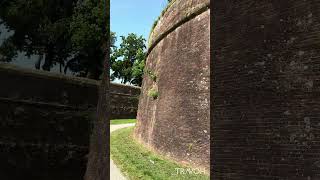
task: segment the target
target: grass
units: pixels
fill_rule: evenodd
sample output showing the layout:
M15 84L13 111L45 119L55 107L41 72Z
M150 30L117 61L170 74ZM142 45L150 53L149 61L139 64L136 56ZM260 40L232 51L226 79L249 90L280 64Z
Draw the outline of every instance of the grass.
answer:
M125 124L132 123L136 123L136 119L114 119L116 120L111 120L110 124L112 125Z
M140 179L145 180L153 179L162 180L171 180L183 180L188 179L193 180L210 180L209 176L202 174L183 173L177 174L177 168L186 168L174 162L152 152L148 150L142 146L132 138L133 128L135 127L131 127L114 131L116 132L111 133L110 148L111 157L124 174L131 179L136 180Z

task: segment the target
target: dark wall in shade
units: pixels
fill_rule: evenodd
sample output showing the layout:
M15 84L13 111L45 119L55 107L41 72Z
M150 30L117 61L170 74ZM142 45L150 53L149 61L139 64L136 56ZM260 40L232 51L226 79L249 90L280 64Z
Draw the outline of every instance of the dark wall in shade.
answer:
M62 75L44 72L21 69L11 65L5 64L0 64L0 81L2 85L0 87L0 179L11 180L29 179L54 180L58 179L65 180L76 180L83 179L86 168L90 132L92 127L91 122L93 118L96 118L96 110L98 95L98 82L91 80L80 78L67 77ZM140 89L136 87L116 84L111 84L111 94L112 118L134 118L136 114Z
M213 119L212 126L213 135L211 139L213 164L212 169L212 178L217 180L250 179L312 180L320 179L320 48L320 0L314 0L310 1L298 0L274 1L266 0L255 1L251 0L233 1L215 0L212 5L213 21L212 47L213 51L212 72Z

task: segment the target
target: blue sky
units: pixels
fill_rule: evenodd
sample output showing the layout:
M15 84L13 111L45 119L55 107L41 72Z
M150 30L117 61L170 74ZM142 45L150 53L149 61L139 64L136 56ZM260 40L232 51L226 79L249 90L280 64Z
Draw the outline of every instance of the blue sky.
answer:
M121 35L125 35L125 36L129 33L136 33L137 35L141 35L147 40L153 23L161 13L161 12L165 7L167 3L167 0L110 0L110 19L111 31L115 32L119 41ZM115 43L118 45L120 42Z

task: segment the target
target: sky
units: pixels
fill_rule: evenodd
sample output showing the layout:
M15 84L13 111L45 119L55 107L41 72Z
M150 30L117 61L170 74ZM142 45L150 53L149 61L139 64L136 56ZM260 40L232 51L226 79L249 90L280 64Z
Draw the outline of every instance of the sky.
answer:
M25 55L23 52L18 52L18 54L17 56L11 63L15 65L20 66L24 68L28 68L33 69L35 68L35 63L38 58L38 56L36 55L32 55L30 58L26 56ZM2 44L5 39L12 35L13 35L13 31L8 31L5 27L4 25L0 25L0 45ZM59 72L59 66L56 66L51 69L51 72ZM72 73L66 73L69 75Z
M138 36L142 35L147 41L154 21L158 18L162 11L166 7L168 0L110 0L110 21L111 31L115 32L118 40L115 45L119 46L120 42L120 36L126 36L130 33L134 33L138 35ZM120 83L120 79L115 79L113 82Z
M158 17L167 4L167 0L110 0L110 19L111 31L116 32L118 40L120 40L120 36L125 35L125 36L130 33L135 33L140 36L141 34L147 41L152 26L154 22ZM116 45L119 45L120 41L117 41Z

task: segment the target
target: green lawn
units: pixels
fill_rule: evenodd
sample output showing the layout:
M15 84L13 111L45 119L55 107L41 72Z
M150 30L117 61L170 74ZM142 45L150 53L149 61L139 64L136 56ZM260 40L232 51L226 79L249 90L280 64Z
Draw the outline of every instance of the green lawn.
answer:
M130 127L128 128L120 129L112 133L111 132L110 151L111 157L124 174L131 179L150 179L165 180L169 179L176 180L183 180L188 179L193 180L210 180L209 176L202 174L196 173L199 171L194 171L194 173L177 174L177 168L186 168L179 165L173 162L146 149L138 143L132 138L133 128L135 127Z
M110 122L111 125L123 124L132 123L136 123L136 119L114 119L116 120L111 120L111 124Z

